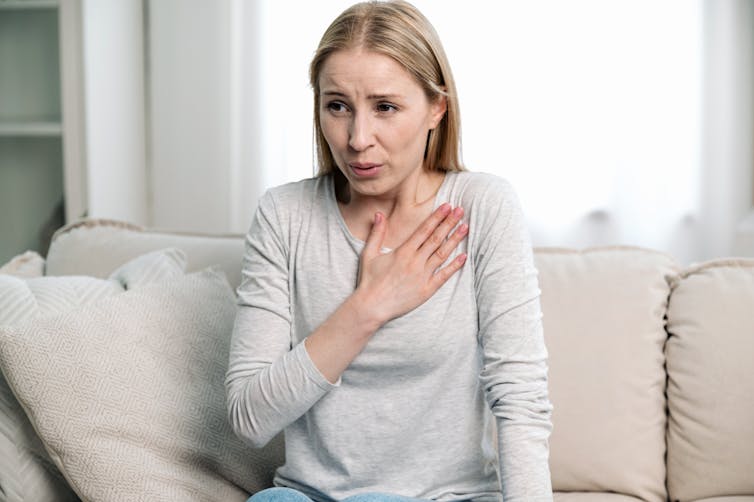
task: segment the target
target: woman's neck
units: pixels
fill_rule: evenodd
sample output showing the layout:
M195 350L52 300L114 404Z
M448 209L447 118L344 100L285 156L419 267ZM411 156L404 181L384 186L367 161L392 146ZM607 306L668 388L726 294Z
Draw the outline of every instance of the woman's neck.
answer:
M366 196L351 189L345 180L336 176L336 194L338 194L338 205L345 222L354 237L365 241L370 232L375 213L379 211L386 217L388 224L388 232L384 244L387 248L395 248L408 238L432 211L436 195L442 184L445 176L444 172L424 172L414 180L409 180L392 193L381 194L377 196Z

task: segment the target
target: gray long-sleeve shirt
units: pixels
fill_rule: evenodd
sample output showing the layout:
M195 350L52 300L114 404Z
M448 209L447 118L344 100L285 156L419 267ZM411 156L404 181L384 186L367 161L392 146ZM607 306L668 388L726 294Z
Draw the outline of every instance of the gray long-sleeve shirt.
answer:
M362 242L351 235L337 205L331 175L280 186L267 192L260 202L247 237L242 283L238 290L240 307L233 333L226 386L230 420L237 434L258 447L285 429L286 463L276 472L275 483L301 490L316 500L340 499L361 492L386 492L437 500L471 499L517 501L552 501L548 459L551 408L547 393L547 356L542 334L538 286L529 239L517 198L508 183L492 175L464 172L447 174L435 200L435 208L444 202L463 207L470 234L449 259L461 252L469 253L465 265L423 305L383 325L334 385L327 381L312 362L302 342L355 290Z

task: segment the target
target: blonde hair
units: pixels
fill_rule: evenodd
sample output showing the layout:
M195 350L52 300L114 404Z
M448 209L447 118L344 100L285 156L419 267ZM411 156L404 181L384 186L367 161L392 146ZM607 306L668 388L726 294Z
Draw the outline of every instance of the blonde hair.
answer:
M357 48L362 48L391 57L413 75L431 102L443 96L447 99L447 111L436 128L430 132L425 153L424 168L429 171L464 171L460 158L460 114L454 79L445 53L437 33L423 14L410 3L400 0L390 1L371 1L355 4L343 12L332 22L323 35L309 69L310 83L314 92L314 121L318 175L339 172L320 125L320 97L319 78L322 67L327 58L336 51Z

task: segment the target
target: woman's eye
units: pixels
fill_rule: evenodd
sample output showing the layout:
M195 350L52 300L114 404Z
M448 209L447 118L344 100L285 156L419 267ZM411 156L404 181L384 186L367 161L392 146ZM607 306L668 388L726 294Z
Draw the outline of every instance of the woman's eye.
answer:
M397 111L397 107L395 105L388 103L379 103L376 108L378 112L382 113L386 113L390 112Z
M346 107L343 103L335 101L333 102L327 103L326 108L330 111L334 113L342 113L347 111Z

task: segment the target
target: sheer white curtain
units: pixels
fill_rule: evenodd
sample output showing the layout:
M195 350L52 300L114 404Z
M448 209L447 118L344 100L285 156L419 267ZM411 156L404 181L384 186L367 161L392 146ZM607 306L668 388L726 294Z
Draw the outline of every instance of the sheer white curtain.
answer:
M436 27L448 53L457 81L463 121L463 156L468 169L496 173L512 181L523 203L535 244L578 247L611 244L637 245L667 251L685 263L730 253L735 228L752 206L753 137L752 86L754 8L750 0L519 0L459 3L455 1L413 0ZM351 0L288 1L264 0L226 0L229 40L228 87L219 105L229 107L228 230L245 231L259 196L268 187L313 175L311 91L308 84L308 63L326 26ZM199 0L173 2L171 9L185 9Z

